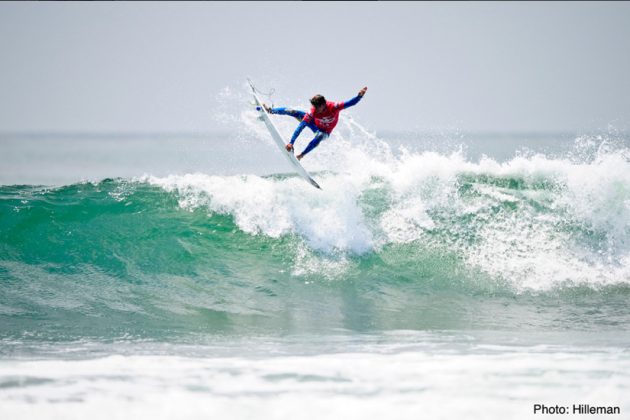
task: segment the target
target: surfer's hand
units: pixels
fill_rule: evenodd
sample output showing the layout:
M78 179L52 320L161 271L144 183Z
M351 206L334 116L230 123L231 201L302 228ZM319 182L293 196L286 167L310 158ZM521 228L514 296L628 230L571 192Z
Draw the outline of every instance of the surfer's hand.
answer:
M365 94L367 90L367 87L365 87L361 89L358 94L359 97L363 97Z
M263 103L263 107L267 113L272 114L272 110L268 105L264 104Z
M293 150L293 144L289 143L285 146L285 147L288 152L292 152Z

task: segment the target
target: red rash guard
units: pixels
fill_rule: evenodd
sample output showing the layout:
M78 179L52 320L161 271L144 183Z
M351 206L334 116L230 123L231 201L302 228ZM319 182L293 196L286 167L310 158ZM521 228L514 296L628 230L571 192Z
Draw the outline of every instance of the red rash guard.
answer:
M315 106L311 108L310 112L305 115L303 121L308 124L314 122L315 126L322 131L328 134L330 134L337 124L339 119L339 113L344 107L344 102L337 102L327 101L325 109L320 113L315 111Z

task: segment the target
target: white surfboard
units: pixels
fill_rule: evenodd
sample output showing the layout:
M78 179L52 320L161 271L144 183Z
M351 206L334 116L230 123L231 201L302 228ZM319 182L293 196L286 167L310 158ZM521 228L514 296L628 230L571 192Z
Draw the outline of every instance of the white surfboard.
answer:
M254 98L256 107L260 114L262 120L265 124L273 139L280 151L287 159L295 171L303 178L316 188L321 189L321 187L315 182L301 165L293 153L287 151L285 147L286 143L270 118L256 92L256 90L251 80L247 79L252 90L252 94Z

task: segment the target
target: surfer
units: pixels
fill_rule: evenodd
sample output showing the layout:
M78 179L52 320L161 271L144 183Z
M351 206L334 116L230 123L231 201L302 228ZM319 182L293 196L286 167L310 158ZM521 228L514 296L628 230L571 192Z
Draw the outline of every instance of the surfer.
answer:
M329 137L332 131L337 124L339 117L339 112L344 109L355 105L360 101L367 91L367 87L363 87L359 92L356 97L344 102L337 102L327 101L324 96L319 94L314 96L310 101L312 105L311 109L308 113L306 112L285 107L273 108L263 104L264 108L269 114L288 115L297 119L300 123L294 132L290 142L285 146L288 152L294 151L294 144L300 134L305 127L309 127L315 134L315 136L303 151L295 157L300 160L308 153L318 146L321 141Z

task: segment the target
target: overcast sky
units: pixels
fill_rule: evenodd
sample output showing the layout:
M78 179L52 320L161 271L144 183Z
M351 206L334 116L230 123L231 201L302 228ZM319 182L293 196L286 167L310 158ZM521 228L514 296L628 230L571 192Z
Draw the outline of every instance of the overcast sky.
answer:
M0 131L208 131L221 128L211 116L217 108L216 94L225 88L242 89L245 76L250 75L264 88L275 87L277 99L307 106L308 97L319 92L334 100L350 99L364 84L370 87L365 99L351 111L368 128L404 130L455 128L463 130L528 131L605 129L609 124L622 129L630 128L630 2L440 3L386 2L356 3L245 2L196 3L0 3L0 9Z

